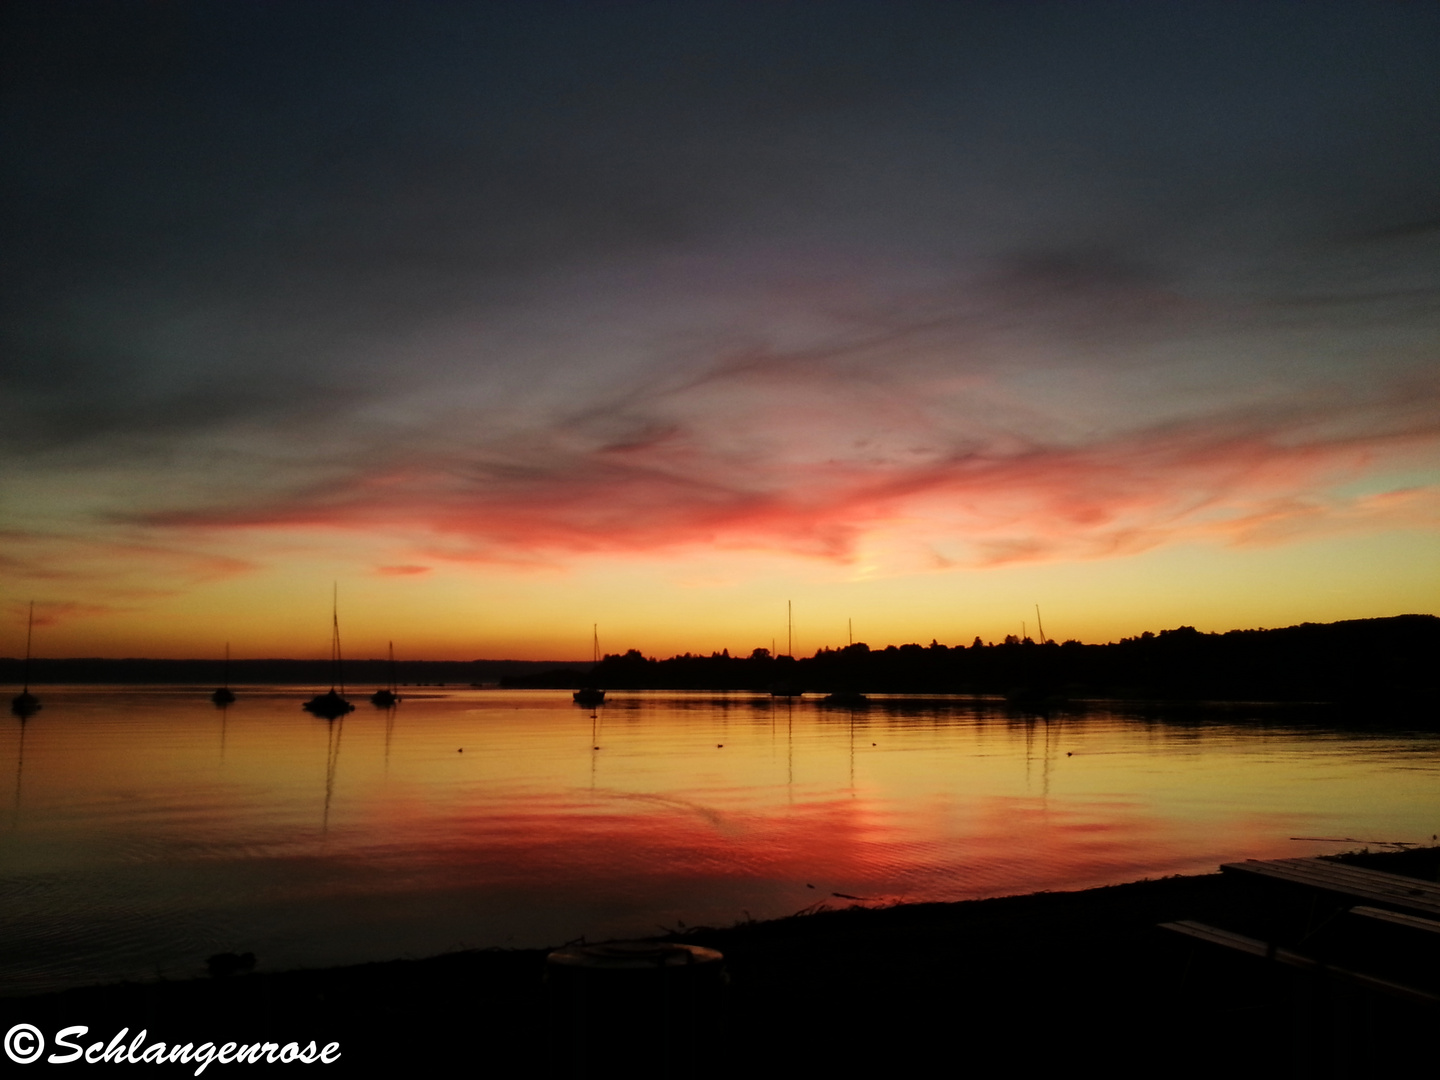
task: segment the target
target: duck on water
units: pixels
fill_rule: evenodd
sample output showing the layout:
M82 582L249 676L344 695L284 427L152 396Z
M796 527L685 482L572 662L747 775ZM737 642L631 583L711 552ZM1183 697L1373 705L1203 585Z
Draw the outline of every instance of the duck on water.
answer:
M341 671L341 660L340 639L338 627L338 590L332 602L332 687L327 693L318 695L301 706L312 714L327 719L335 719L354 710L354 706L343 697L344 686ZM335 689L338 684L340 688L340 693Z

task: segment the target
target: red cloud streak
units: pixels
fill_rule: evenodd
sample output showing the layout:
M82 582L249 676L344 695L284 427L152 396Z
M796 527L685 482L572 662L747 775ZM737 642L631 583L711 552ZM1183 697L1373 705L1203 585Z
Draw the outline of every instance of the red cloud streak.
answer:
M1162 425L1061 445L1006 437L960 440L916 410L912 452L879 454L816 433L818 452L743 453L743 419L722 433L705 420L652 426L651 438L580 447L570 431L557 429L519 460L502 449L468 448L353 475L347 482L234 511L198 511L150 520L185 527L401 530L432 558L527 562L543 556L602 552L641 553L698 546L779 550L846 562L871 538L924 550L931 565L988 565L1037 559L1118 555L1190 538L1243 544L1273 542L1308 533L1376 524L1433 526L1440 521L1440 491L1423 487L1389 497L1344 498L1327 492L1337 481L1361 479L1400 459L1434 461L1440 445L1440 393L1411 387L1402 401L1397 394L1364 407L1335 403L1238 413ZM383 574L424 573L424 566L386 566ZM829 418L831 432L846 427L841 416ZM756 444L775 432L767 418Z

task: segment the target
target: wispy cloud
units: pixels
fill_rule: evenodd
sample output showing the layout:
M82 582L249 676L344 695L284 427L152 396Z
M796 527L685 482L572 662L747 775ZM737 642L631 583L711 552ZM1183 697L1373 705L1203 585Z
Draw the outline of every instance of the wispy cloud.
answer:
M548 566L586 557L720 548L791 553L844 566L938 568L1122 555L1185 541L1253 545L1363 528L1430 527L1440 414L1434 367L1440 271L1434 204L1436 88L1431 8L1312 14L1184 5L1115 14L1001 5L854 5L803 29L784 5L733 15L698 5L577 7L561 35L540 8L475 5L396 13L380 3L318 51L292 47L319 32L306 5L209 6L152 23L117 10L98 36L41 4L19 30L3 214L3 501L34 524L5 541L6 576L91 589L173 588L233 575L341 535L371 574L404 580L454 560Z
M59 600L36 600L34 606L34 626L38 628L51 628L91 618L130 613L141 609L133 606L122 606ZM11 602L9 606L13 622L25 623L28 618L29 602Z
M1045 439L1045 417L1007 405L1004 387L970 379L959 396L973 399L958 417L935 386L923 379L859 377L821 364L802 369L731 364L705 378L603 414L592 411L527 434L522 446L463 445L372 472L359 470L336 485L250 506L171 513L150 518L151 525L219 530L327 528L400 534L430 559L510 562L611 553L647 554L698 547L769 550L849 563L876 543L932 565L992 565L1027 560L1116 556L1189 539L1252 545L1374 524L1429 526L1433 510L1423 493L1345 498L1336 486L1404 463L1432 459L1440 447L1440 386L1410 380L1358 399L1349 388L1060 441ZM421 567L391 567L380 572L409 573Z

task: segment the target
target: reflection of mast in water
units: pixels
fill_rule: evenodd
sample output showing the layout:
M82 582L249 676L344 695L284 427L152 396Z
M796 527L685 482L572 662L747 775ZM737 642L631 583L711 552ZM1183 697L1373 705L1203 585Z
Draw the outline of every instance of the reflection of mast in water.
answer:
M1050 775L1050 760L1051 756L1050 745L1050 737L1049 716L1046 712L1042 717L1044 724L1044 748L1042 760L1042 799L1048 800Z
M224 761L226 746L228 703L221 702L217 702L221 715L220 750L220 759Z
M324 810L322 821L322 833L328 833L328 816L331 803L343 729L343 716L328 723L326 778Z
M12 819L12 829L18 827L18 816L21 803L21 790L23 771L23 755L27 721L29 717L20 717L20 736L17 755L17 766L15 788L15 798Z
M1031 764L1033 752L1034 716L1028 716L1025 721L1025 781L1027 793L1030 789L1031 773Z
M855 750L854 743L855 709L851 708L849 719L849 778L852 797L855 797Z
M1038 718L1044 725L1044 736L1042 750L1041 773L1042 785L1042 798L1048 799L1051 757L1049 719L1048 713L1042 713L1038 715L1027 714L1025 720L1025 780L1027 792L1030 786L1035 726Z
M601 749L598 740L598 708L592 703L592 709L591 718L592 722L590 763L591 767L591 790L594 791L596 782L596 775L597 753Z
M793 697L786 697L787 721L787 793L790 804L794 804L793 784L794 780L793 773Z
M384 757L385 771L387 775L393 731L397 709L396 704L392 703L386 709L384 744Z

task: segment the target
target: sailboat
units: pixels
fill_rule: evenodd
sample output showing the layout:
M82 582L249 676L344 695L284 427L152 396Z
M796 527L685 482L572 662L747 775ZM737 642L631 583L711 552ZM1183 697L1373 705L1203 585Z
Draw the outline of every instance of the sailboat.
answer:
M573 691L573 700L576 704L593 707L604 703L605 697L605 691L592 686ZM592 669L592 679L596 678L601 660L598 642L598 624L592 624L592 644L594 669Z
M770 691L772 697L799 697L803 695L803 690L788 678L779 680L771 686ZM787 661L793 661L793 601L787 601L787 655L783 658Z
M29 617L27 625L27 639L23 678L24 684L22 693L12 698L11 712L23 720L37 713L42 706L37 696L30 694L28 687L33 629L33 612L34 604L32 599L29 609Z
M370 697L372 704L381 707L389 707L398 703L402 699L396 692L396 685L394 675L394 663L393 640L389 644L389 679L387 688L379 689Z
M228 705L236 700L236 696L228 685L229 652L230 648L227 641L225 651L225 660L223 685L212 692L211 699L217 706Z
M341 660L340 639L338 627L338 589L332 603L332 687L328 693L316 696L304 704L303 708L315 715L328 719L335 719L352 711L355 707L342 696L344 688L341 676ZM340 692L335 689L338 683Z

